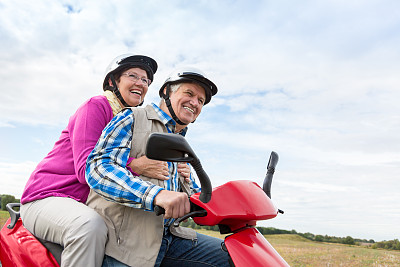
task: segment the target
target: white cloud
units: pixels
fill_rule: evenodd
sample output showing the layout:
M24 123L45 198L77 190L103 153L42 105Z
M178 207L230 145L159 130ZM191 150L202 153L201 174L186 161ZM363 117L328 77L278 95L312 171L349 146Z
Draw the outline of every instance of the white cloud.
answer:
M9 194L14 196L19 199L22 196L23 190L28 179L31 173L34 169L36 167L36 163L31 161L25 161L18 163L0 162L0 187L2 190L1 194Z

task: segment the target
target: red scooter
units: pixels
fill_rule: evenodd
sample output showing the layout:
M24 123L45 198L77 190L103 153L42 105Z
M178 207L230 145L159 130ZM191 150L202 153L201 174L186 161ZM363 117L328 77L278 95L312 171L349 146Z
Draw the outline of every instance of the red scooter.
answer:
M264 237L255 227L257 221L270 219L276 217L278 213L283 213L272 204L270 191L273 174L278 160L278 155L272 151L267 168L267 173L263 185L263 189L255 183L250 181L232 181L218 187L213 190L208 176L202 167L199 160L185 139L181 135L153 133L149 138L146 150L146 156L152 159L177 162L189 162L195 171L201 183L202 191L191 196L191 212L183 217L176 220L174 224L176 226L191 216L197 224L211 226L218 225L220 230L221 234L232 234L227 236L222 244L222 248L229 253L231 266L289 266ZM0 233L0 260L3 267L16 266L38 266L51 267L60 265L61 259L62 247L56 244L37 239L24 227L18 212L13 209L19 206L19 202L6 205L11 217L5 224ZM156 207L155 211L158 215L163 213L162 207Z
M201 193L194 194L190 197L191 207L191 212L175 221L174 225L178 226L180 222L190 217L199 225L212 226L218 225L221 234L231 234L225 237L222 248L229 253L231 266L289 266L286 262L255 227L257 221L271 219L284 212L275 207L272 202L270 189L275 168L278 161L278 154L272 151L267 167L267 173L263 183L263 189L254 182L242 180L229 182L213 189L209 177L203 169L199 160L185 139L181 135L153 133L149 138L146 149L146 156L151 159L175 162L189 162L195 171L201 184ZM165 213L162 207L155 207L156 214Z

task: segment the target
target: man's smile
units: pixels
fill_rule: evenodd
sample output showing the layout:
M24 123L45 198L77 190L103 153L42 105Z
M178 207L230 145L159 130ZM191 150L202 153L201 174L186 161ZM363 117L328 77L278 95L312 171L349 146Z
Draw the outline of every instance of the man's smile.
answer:
M194 114L196 112L194 110L186 106L184 106L184 110L185 109Z

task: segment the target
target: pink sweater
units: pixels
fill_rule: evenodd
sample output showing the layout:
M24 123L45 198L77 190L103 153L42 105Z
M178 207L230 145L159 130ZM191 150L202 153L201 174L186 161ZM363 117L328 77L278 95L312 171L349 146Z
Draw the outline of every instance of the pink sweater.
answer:
M81 202L86 202L89 191L89 187L86 182L85 175L86 159L96 144L104 128L113 117L111 106L105 96L96 96L91 98L80 106L73 116L69 120L67 127L63 130L59 139L50 152L38 165L31 175L25 187L21 200L22 204L36 200L52 196L65 197L69 197Z

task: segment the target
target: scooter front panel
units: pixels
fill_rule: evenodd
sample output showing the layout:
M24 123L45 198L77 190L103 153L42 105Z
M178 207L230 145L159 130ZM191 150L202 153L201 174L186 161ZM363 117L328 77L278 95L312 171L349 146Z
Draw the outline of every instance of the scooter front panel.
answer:
M257 229L253 228L248 228L244 230L231 235L225 238L225 245L236 267L247 266L257 267L276 266L289 266L286 262Z

